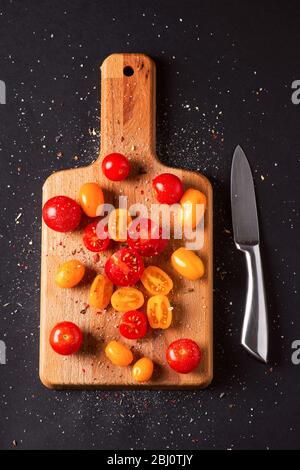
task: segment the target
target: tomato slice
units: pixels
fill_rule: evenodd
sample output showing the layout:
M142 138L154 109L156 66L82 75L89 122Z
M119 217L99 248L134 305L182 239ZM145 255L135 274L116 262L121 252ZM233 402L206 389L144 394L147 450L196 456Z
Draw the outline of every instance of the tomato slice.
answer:
M137 289L133 287L123 287L116 290L113 294L111 298L111 304L114 309L121 312L125 312L131 310L136 310L140 308L144 303L144 297L142 292Z
M139 339L145 336L147 332L147 320L145 315L141 312L137 310L132 310L134 311L129 311L125 313L122 317L121 323L119 329L121 335L128 339Z
M199 347L196 342L190 339L183 338L176 340L170 344L166 352L166 358L169 365L172 369L179 373L185 374L190 372L196 368L199 364L201 360L201 351Z
M55 325L50 334L50 344L54 351L61 355L68 355L76 353L80 348L83 340L83 336L82 332L78 326L74 323L65 321Z
M149 298L147 305L147 314L150 325L154 330L159 328L163 329L167 329L170 325L172 321L172 308L168 299L165 295L156 295Z
M84 231L83 240L84 245L89 251L96 252L100 252L104 251L109 248L110 243L110 239L108 233L108 226L103 227L98 221L94 221L87 226Z
M122 248L114 253L106 262L105 267L105 271L107 276L115 285L122 286L130 286L136 284L140 278L144 270L144 263L142 257L138 253L131 249L127 248Z
M148 266L144 271L141 277L141 281L148 292L152 295L157 295L159 294L166 295L172 290L173 286L173 282L171 278L163 270L156 266Z
M127 241L130 247L134 249L138 252L143 256L148 257L157 255L161 253L166 247L168 243L168 239L162 238L162 231L161 227L157 226L151 219L142 218L135 221L129 226L128 233L128 237Z

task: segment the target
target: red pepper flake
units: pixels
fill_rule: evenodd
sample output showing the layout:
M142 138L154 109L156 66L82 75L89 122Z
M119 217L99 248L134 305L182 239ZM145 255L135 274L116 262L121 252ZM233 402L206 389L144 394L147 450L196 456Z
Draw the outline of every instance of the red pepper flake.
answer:
M82 372L85 373L86 373L86 369L82 368Z
M86 314L89 307L90 307L89 304L85 304L84 303L83 308L80 312L82 314Z
M98 263L100 260L100 255L97 253L95 253L93 257L93 259L94 263Z

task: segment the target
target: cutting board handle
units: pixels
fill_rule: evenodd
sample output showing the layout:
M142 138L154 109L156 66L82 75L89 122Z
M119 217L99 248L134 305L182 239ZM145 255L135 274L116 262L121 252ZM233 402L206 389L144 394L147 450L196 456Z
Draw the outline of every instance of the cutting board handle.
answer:
M112 152L119 152L129 156L133 154L142 158L151 155L155 155L155 124L156 104L155 65L152 59L143 54L112 54L105 59L101 67L101 141L100 160L106 155Z

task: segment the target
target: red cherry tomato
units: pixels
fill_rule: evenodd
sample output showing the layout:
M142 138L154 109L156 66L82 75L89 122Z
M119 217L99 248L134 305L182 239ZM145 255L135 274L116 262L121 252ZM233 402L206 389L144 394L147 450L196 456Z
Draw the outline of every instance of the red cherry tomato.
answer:
M127 178L130 171L130 164L127 158L123 155L119 153L111 153L104 158L102 162L102 170L104 174L109 180L116 181L121 181Z
M80 222L82 213L81 208L78 203L74 200L66 196L57 196L50 199L44 204L42 212L44 222L45 222L48 227L58 232L67 232L75 230L78 226Z
M182 196L184 191L183 189L183 185L181 181L176 175L168 173L164 173L159 175L153 179L152 184L156 198L157 198L158 202L168 204L173 204L179 202Z
M106 262L105 266L105 270L107 277L111 280L113 284L120 286L130 286L136 284L140 278L144 270L144 265L142 257L135 251L131 249L127 248L122 248L113 254Z
M147 332L147 320L145 314L137 310L132 310L134 311L129 311L123 314L121 322L119 329L121 335L128 339L137 339L141 338L145 336Z
M68 355L76 353L80 348L82 344L83 338L82 332L78 326L74 323L65 321L57 324L52 330L50 334L50 343L54 351L61 355Z
M201 351L199 347L196 342L190 339L178 339L171 343L168 348L166 352L166 358L169 365L172 369L179 373L185 374L190 372L196 368L199 364L201 360Z
M129 227L128 232L128 237L127 241L129 246L134 249L143 256L148 257L160 254L164 250L168 243L168 239L162 238L162 229L155 224L151 219L147 219L138 219L132 223Z
M93 252L100 252L104 251L109 247L110 243L110 239L108 233L108 226L103 227L102 224L99 224L99 221L94 221L87 226L84 231L83 240L85 247L89 250Z

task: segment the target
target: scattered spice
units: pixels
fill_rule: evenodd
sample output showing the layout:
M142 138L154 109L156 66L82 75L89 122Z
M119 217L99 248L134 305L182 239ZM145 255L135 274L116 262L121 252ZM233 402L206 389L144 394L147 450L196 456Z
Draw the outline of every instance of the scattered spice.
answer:
M80 312L80 314L86 314L88 309L89 309L89 304L84 304L83 308Z
M100 260L100 255L97 253L95 253L93 257L93 259L94 263L98 263Z
M94 128L90 128L88 129L89 135L93 136L96 136L97 134L96 130Z
M22 215L22 213L20 212L15 219L15 221L18 225L19 224L19 220Z

